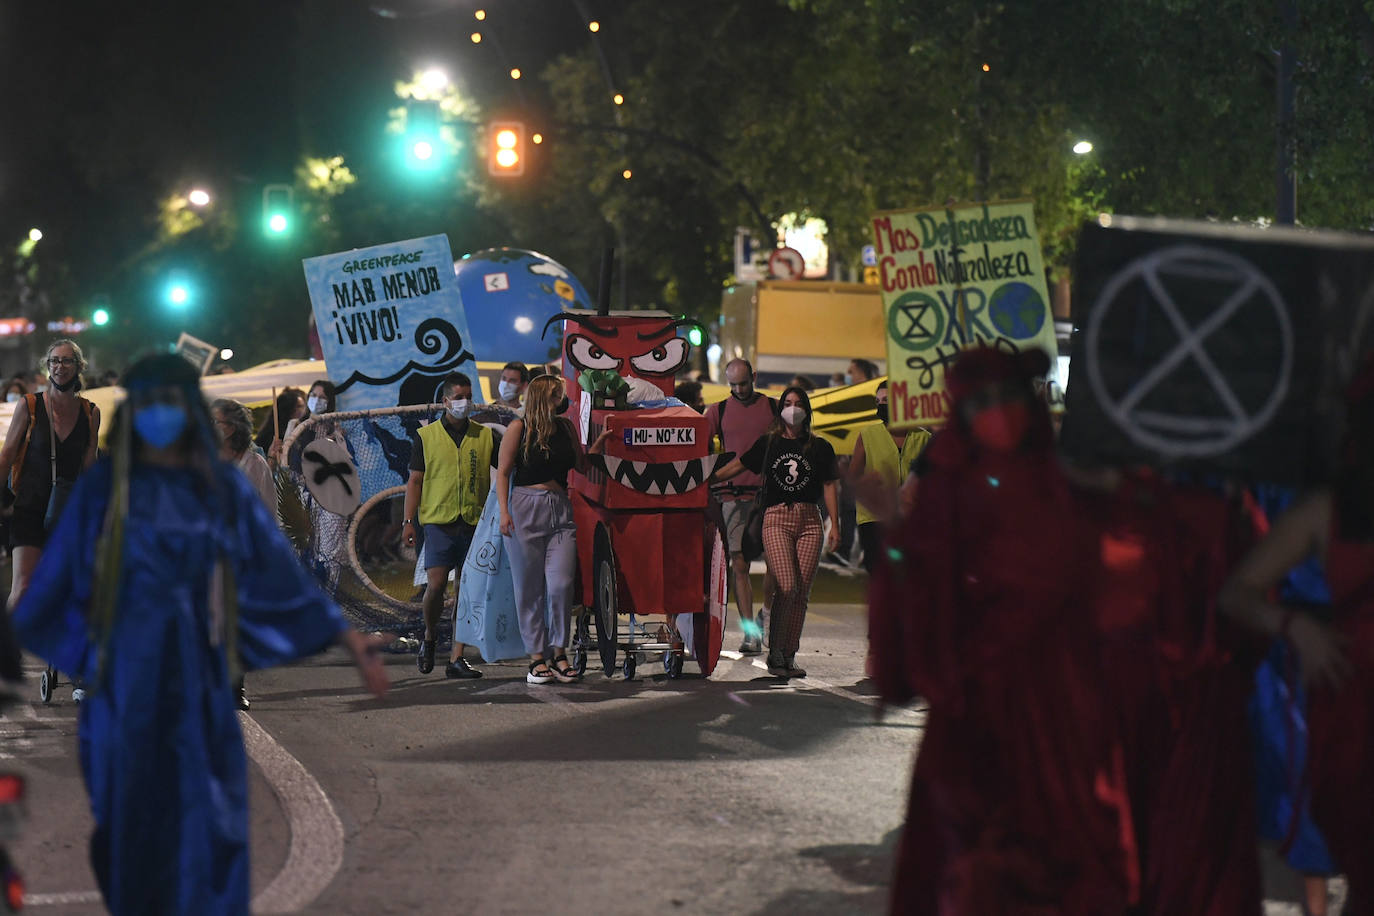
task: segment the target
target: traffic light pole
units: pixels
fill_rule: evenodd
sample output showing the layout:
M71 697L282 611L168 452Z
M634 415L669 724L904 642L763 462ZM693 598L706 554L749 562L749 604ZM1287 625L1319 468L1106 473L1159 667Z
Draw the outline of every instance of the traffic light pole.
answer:
M689 142L650 129L605 125L562 122L554 124L554 129L574 133L609 133L642 138L677 149L697 159L719 174L725 173L724 165L711 154ZM747 204L764 232L764 237L771 237L776 231L771 220L766 216L754 195L740 181L730 181L731 185Z

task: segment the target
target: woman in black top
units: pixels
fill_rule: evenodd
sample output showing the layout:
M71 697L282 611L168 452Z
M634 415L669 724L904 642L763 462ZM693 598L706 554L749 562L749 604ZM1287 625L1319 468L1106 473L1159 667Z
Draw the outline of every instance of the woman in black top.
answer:
M501 534L510 558L519 627L531 661L526 681L533 684L576 681L577 675L565 656L577 553L572 507L566 491L568 473L586 462L571 421L559 416L568 406L563 379L550 375L532 379L524 395L524 417L512 421L501 441L497 477ZM588 449L599 454L606 437L604 432ZM546 606L553 608L551 618L546 624Z
M806 671L795 664L811 586L821 552L823 528L817 504L824 497L830 519L838 519L836 484L838 473L834 452L830 444L810 431L811 407L806 391L795 386L787 388L778 402L778 416L766 435L760 437L749 450L713 474L712 482L727 480L746 470L765 476L760 498L765 510L763 525L763 544L768 567L779 583L771 612L768 671L779 677L806 677ZM825 538L825 552L833 551L838 546L839 532L834 524Z
M824 498L831 519L839 518L835 483L840 475L830 443L811 432L811 399L802 387L790 386L778 400L778 418L749 450L712 474L712 482L725 481L746 470L763 475L765 482L758 498L764 509L764 558L768 560L768 570L779 582L768 624L768 673L780 677L807 677L807 672L797 665L796 656L818 562L823 531L818 504ZM832 524L824 546L828 553L840 545L840 529Z
M83 388L81 374L87 364L77 343L64 339L51 343L44 361L50 377L47 391L36 396L32 418L26 400L17 401L5 443L0 452L0 481L11 476L10 487L15 494L11 532L13 578L8 607L14 608L38 562L47 539L44 521L54 486L53 445L56 449L56 478L68 484L95 461L100 421L100 409L77 393Z

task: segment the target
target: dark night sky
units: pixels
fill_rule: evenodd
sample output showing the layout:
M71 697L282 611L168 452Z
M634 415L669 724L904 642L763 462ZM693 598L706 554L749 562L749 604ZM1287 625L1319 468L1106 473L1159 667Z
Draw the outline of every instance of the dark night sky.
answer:
M288 181L301 154L359 153L380 142L387 109L397 104L392 85L421 65L440 64L489 112L518 103L506 70L520 65L528 76L521 86L536 101L539 89L529 78L559 51L588 45L576 0L266 0L172 3L0 0L0 61L5 89L0 113L0 242L11 246L33 225L43 227L48 250L92 273L116 263L146 241L159 199L196 181L208 184L221 196L251 197L267 181ZM580 5L599 18L612 3L583 0ZM476 25L489 36L480 46L467 38ZM376 12L385 5L403 14L391 19ZM487 22L475 23L473 10L488 9Z

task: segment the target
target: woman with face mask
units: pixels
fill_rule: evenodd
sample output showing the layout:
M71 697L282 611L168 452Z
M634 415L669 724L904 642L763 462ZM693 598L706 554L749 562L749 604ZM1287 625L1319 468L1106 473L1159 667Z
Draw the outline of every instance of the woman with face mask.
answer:
M1033 393L1032 379L1049 371L1048 358L1039 350L1012 355L989 348L965 350L946 377L954 418L932 439L914 511L884 550L870 593L870 631L876 686L886 702L905 703L920 695L929 702L929 717L909 796L909 810L890 899L890 912L968 914L1022 912L1117 914L1128 911L1134 848L1112 729L1102 702L1091 608L1082 591L1093 568L1094 536L1058 466L1047 408Z
M387 687L377 642L350 629L335 604L316 586L243 474L218 457L219 445L193 366L171 354L139 360L125 376L126 399L118 408L110 435L110 453L82 476L13 619L23 645L88 686L79 722L80 756L96 825L89 852L106 907L114 914L175 913L231 914L249 910L247 764L232 685L240 671L284 664L341 642L350 650L370 691L380 696Z
M101 417L98 407L79 394L84 388L82 373L86 365L81 349L73 340L57 340L49 346L44 362L49 374L49 388L41 393L21 398L15 405L11 426L0 455L0 480L10 477L9 485L15 496L10 531L13 573L8 607L14 608L22 595L44 549L50 529L56 524L65 496L78 476L95 461Z
M525 393L524 416L511 422L500 444L497 478L497 490L503 546L509 553L519 627L530 660L527 681L532 684L576 681L579 676L567 658L568 626L573 600L573 580L577 556L572 507L567 491L569 471L586 468L585 458L572 422L562 415L570 405L562 377L542 376L531 380ZM594 440L587 451L600 454L609 431Z
M23 382L17 379L12 379L7 385L5 391L5 401L8 403L14 403L24 399L24 397L27 392Z
M796 664L795 656L798 650L812 584L822 549L823 529L817 504L824 498L831 520L838 519L837 466L832 446L811 432L811 405L806 391L795 386L787 388L780 399L776 421L765 435L759 437L750 449L712 475L712 483L728 480L746 470L763 475L764 482L758 498L764 508L763 543L768 566L778 582L769 617L768 671L779 678L805 677L807 672ZM833 524L823 541L826 552L833 551L839 543L838 524Z

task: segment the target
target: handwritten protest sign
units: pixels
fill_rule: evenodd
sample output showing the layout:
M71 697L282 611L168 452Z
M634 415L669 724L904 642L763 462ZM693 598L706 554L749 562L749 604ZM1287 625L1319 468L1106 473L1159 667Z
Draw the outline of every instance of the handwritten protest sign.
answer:
M982 344L1014 352L1033 347L1042 348L1056 365L1057 347L1031 201L877 213L873 217L876 264L886 318L889 379L890 428L897 431L941 425L949 418L950 403L945 390L945 372L963 348Z
M437 402L442 379L450 372L461 371L476 383L478 377L465 315L446 235L435 235L312 258L302 261L324 358L338 390L338 409L351 410ZM474 383L474 399L482 400L480 386Z

